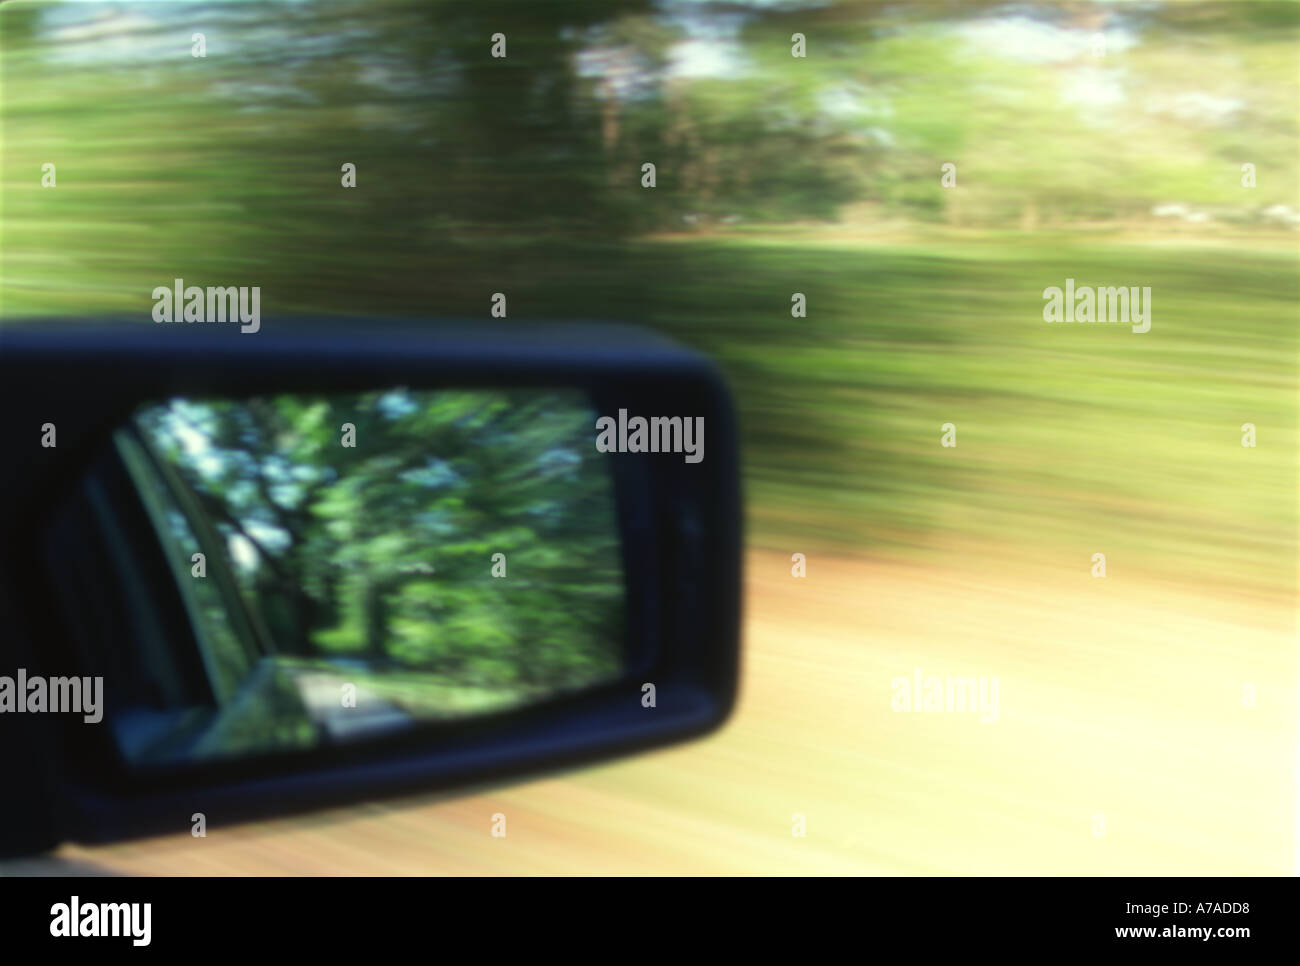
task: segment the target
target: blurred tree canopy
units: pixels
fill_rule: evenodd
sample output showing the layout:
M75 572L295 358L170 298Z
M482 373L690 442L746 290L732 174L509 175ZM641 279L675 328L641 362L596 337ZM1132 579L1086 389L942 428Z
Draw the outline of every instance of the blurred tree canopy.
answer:
M353 397L289 396L241 401L176 401L141 411L139 423L162 457L179 469L226 545L203 548L210 558L230 561L246 602L277 654L305 657L356 657L373 667L391 666L427 671L467 688L509 688L532 695L576 688L616 677L623 665L621 548L608 469L590 442L594 418L582 401L567 394L524 392L411 392L395 389ZM345 422L357 445L343 446Z
M556 241L593 244L606 276L621 254L611 241L644 232L756 221L835 219L854 201L872 204L873 216L998 227L1147 218L1158 204L1205 205L1215 217L1257 224L1265 211L1296 204L1297 86L1293 68L1300 4L1287 0L1235 3L885 3L875 0L805 3L582 0L560 3L441 0L270 0L260 3L5 4L2 14L7 274L19 312L33 302L28 274L43 275L53 249L98 275L192 274L207 267L241 265L301 305L346 298L349 307L407 312L419 297L454 311L482 309L485 253L523 259L543 275L565 261L547 254ZM38 175L45 161L59 164L60 191L42 193ZM1256 190L1242 194L1242 163L1260 171ZM640 187L644 162L657 164L657 188ZM356 165L357 188L341 188L343 164ZM956 165L956 188L941 186L941 165ZM192 57L193 32L205 34L206 57ZM33 300L51 309L75 292ZM792 56L794 35L804 36L806 57Z
M718 356L739 396L753 504L837 538L863 519L854 539L923 526L935 509L916 482L975 470L937 465L911 441L936 412L1001 397L1043 360L1011 366L1037 335L1017 328L1013 347L1007 320L1033 318L1037 288L1092 270L1101 283L1133 268L1162 288L1162 306L1183 302L1184 328L1212 314L1280 341L1293 328L1294 264L1250 250L1132 254L1133 237L1259 238L1258 247L1292 252L1299 222L1296 53L1300 8L1297 2L1061 2L802 0L268 0L264 2L0 4L0 138L4 142L0 316L121 313L148 320L154 286L171 283L261 285L266 316L314 313L487 318L492 292L508 294L510 320L583 319L644 322ZM807 318L789 315L792 292L808 295ZM58 189L41 187L44 164L57 164ZM641 187L641 165L656 164L657 187ZM191 56L194 31L206 33L207 57ZM343 164L356 164L356 188L341 186ZM493 35L505 34L506 58L493 58ZM807 57L792 57L793 34L805 38ZM1288 351L1261 352L1251 371Z

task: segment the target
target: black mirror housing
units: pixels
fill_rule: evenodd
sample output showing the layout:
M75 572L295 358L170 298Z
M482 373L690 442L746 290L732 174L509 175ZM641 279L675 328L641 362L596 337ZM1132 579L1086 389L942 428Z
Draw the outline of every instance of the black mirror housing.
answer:
M741 504L736 423L729 394L717 369L701 356L644 330L608 325L468 323L268 318L256 333L203 325L163 326L145 322L43 320L0 329L0 385L7 458L0 473L0 675L78 673L64 603L95 576L77 563L78 546L65 535L51 543L55 513L93 469L109 436L142 405L178 396L245 397L271 393L357 391L400 385L415 389L548 387L584 390L598 412L619 424L635 416L702 418L707 442L694 462L679 453L625 452L615 460L629 624L645 659L621 681L599 689L465 723L439 725L352 745L152 771L132 770L95 726L62 715L0 713L0 764L30 779L0 799L0 854L27 854L66 840L96 842L188 828L194 811L216 824L421 789L451 788L622 753L701 734L723 722L733 705L737 686L741 573ZM163 584L154 593L93 617L106 642L126 626L113 626L127 607L177 611ZM106 498L123 533L129 537L139 525L110 491ZM36 560L65 561L55 577ZM56 445L43 445L47 426L56 427ZM654 685L652 706L644 700L646 683Z

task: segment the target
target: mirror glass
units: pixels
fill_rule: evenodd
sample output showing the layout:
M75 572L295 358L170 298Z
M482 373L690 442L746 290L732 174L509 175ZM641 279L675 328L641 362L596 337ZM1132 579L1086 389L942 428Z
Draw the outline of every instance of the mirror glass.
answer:
M338 395L291 395L235 400L177 398L144 408L115 435L114 446L156 530L192 626L197 654L154 656L140 665L159 682L119 702L111 719L118 744L132 763L166 763L302 749L400 730L418 722L463 719L506 711L615 681L624 674L624 581L610 460L593 445L596 416L585 394L560 390L390 390Z

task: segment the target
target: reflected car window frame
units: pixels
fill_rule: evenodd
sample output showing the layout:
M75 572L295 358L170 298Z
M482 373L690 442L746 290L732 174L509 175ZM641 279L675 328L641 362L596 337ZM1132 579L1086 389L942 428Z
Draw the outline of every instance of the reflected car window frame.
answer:
M225 542L198 505L197 497L132 421L114 433L114 444L150 518L155 537L168 561L219 707L238 696L239 687L225 688L217 685L216 658L209 618L194 586L195 579L209 579L221 597L225 620L247 656L246 674L252 673L259 661L273 651L265 632L258 628L255 618L249 614L237 586L226 555ZM190 558L175 541L156 487L160 488L170 499L172 509L181 514L196 542L195 552L204 552L207 578L189 578L183 571Z

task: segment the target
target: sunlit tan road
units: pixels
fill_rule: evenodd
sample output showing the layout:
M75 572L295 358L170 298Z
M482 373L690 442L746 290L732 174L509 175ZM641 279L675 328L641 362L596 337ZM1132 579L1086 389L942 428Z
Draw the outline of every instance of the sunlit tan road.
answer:
M824 873L875 874L1293 874L1296 866L1297 682L1291 605L1284 597L1221 597L1213 587L1090 577L1086 566L1056 570L988 561L986 570L924 567L809 556L807 579L791 578L788 553L758 552L749 555L744 683L739 709L725 728L709 738L636 758L464 796L418 796L272 822L212 829L204 840L188 833L100 848L63 847L54 857L3 866L4 871L171 874ZM899 713L891 710L891 680L923 674L998 677L997 721L966 713ZM507 837L491 837L491 815L506 814ZM805 816L806 836L791 834L795 813Z

